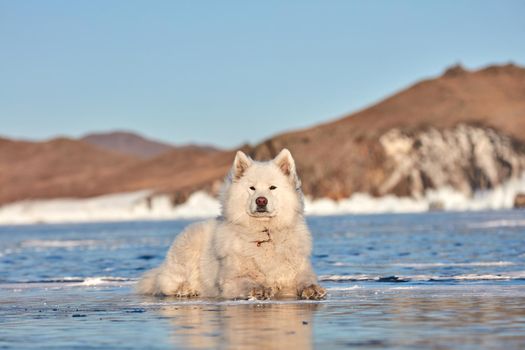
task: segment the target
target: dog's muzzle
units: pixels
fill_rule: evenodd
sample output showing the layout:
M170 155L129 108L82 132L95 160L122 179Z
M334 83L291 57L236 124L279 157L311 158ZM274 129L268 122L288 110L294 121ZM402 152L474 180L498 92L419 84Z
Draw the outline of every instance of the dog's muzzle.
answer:
M255 199L256 207L257 205L256 210L258 212L267 212L267 208L268 200L266 197L260 196Z

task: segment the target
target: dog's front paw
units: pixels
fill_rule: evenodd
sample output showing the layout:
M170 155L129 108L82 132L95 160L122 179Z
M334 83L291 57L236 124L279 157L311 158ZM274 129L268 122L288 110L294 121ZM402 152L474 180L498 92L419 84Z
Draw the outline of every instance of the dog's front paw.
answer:
M325 289L319 285L313 284L303 288L299 293L299 295L301 299L317 300L323 299L325 298L327 293Z
M260 286L252 289L249 294L249 299L263 300L267 300L272 298L275 294L272 288L270 287L266 287Z

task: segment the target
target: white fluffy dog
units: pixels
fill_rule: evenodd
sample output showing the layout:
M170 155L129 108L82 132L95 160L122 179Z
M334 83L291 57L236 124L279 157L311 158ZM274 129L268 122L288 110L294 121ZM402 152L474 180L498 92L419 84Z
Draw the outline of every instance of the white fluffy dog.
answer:
M317 284L317 278L310 263L311 245L311 236L303 216L303 198L293 158L287 149L283 149L273 160L266 162L253 161L241 151L237 152L232 169L225 183L222 199L222 216L216 219L191 225L176 238L161 266L146 273L138 283L138 291L143 294L185 297L217 297L231 299L268 299L276 297L298 297L304 299L323 299L327 292Z

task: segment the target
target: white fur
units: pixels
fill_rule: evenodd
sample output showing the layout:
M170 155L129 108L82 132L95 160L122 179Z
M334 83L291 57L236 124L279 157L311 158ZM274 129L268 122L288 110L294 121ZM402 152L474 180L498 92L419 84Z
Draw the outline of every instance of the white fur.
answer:
M230 174L226 180L222 195L222 216L217 219L190 225L174 241L162 265L146 273L138 283L138 292L145 294L187 297L192 296L229 298L252 298L265 299L275 297L299 297L309 299L317 299L325 297L326 291L317 285L317 278L310 264L311 236L303 216L303 198L293 158L288 150L284 149L270 162L255 162L241 152L237 152ZM265 213L258 211L255 199L262 196L268 200Z

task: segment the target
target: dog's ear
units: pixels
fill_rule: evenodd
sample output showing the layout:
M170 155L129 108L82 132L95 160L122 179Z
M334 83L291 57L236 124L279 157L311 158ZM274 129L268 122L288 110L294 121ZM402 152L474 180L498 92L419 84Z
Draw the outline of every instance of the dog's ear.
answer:
M275 157L273 161L286 176L290 178L290 179L295 185L298 189L301 185L300 181L297 175L296 170L295 162L289 150L285 148L281 150L281 152Z
M239 150L236 154L233 164L232 171L231 170L232 178L232 179L237 180L241 178L246 170L252 165L252 161L246 154Z

